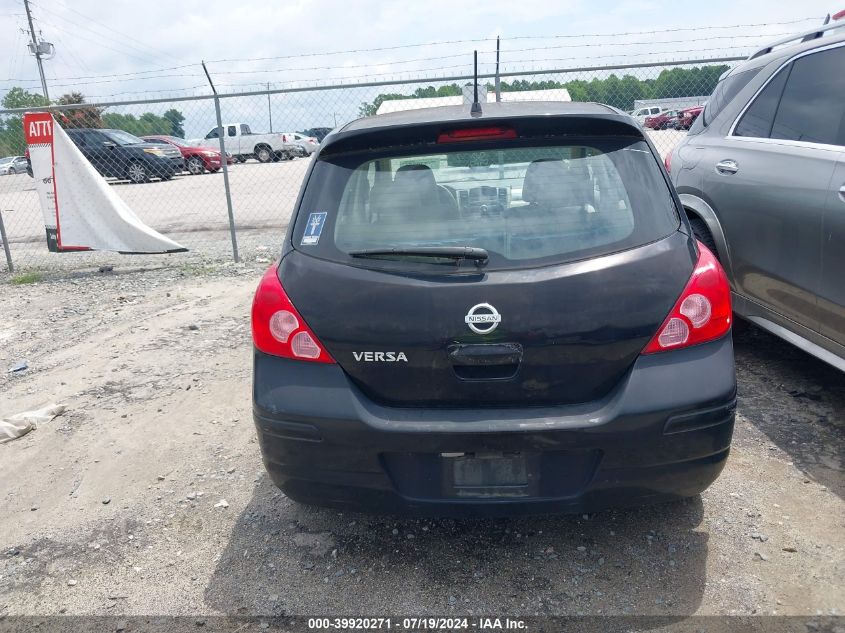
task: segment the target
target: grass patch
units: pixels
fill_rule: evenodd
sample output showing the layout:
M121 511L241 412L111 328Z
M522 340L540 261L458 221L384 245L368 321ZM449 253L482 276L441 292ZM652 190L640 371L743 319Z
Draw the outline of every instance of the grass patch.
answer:
M42 280L42 274L38 272L30 272L15 276L10 279L10 283L14 285L22 285L27 284L36 283Z

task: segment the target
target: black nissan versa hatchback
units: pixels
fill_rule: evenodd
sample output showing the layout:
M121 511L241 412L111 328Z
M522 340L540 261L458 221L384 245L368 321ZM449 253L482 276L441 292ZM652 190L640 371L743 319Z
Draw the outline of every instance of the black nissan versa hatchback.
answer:
M680 498L701 492L718 476L727 458L733 429L736 396L729 287L718 261L694 237L654 148L632 117L607 106L579 103L505 103L485 105L483 114L471 117L469 106L426 109L364 118L327 135L308 171L278 263L268 270L255 293L252 316L254 347L254 416L265 464L274 482L295 501L347 509L431 515L488 515L582 511Z

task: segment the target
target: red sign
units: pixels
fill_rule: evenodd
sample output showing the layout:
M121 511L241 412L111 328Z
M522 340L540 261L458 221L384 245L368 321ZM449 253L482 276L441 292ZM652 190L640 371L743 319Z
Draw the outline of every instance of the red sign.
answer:
M23 120L24 134L28 145L51 143L53 142L53 116L49 113L26 113Z

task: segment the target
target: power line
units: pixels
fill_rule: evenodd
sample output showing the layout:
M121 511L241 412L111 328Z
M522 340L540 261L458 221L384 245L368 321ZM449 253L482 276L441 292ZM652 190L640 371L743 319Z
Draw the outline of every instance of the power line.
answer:
M126 38L136 42L142 46L148 49L158 56L162 56L161 52L146 43L123 32L113 28L103 23L96 19L70 7L67 3L62 0L58 0L61 5L66 9L82 17L93 22L100 28L114 32L124 38Z
M634 31L621 33L575 34L546 36L528 35L523 36L503 37L503 41L530 39L540 40L545 39L579 38L590 37L618 37L630 35L646 35L662 33L724 29L750 28L765 26L797 24L803 22L821 19L814 17L801 18L803 19L780 22L715 26L706 26L644 31ZM495 42L495 38L477 38L472 39L444 41L362 49L353 49L325 52L292 54L288 55L254 58L241 58L206 60L206 63L223 63L263 61L357 53L376 52L411 48L484 42Z
M684 43L690 44L728 39L735 40L736 36L718 36L693 40L689 39L642 42L617 42L609 43L560 45L540 47L533 47L504 50L501 53L544 51L567 48L622 46L633 46ZM333 70L339 67L335 65L321 66L290 68L246 70L224 71L216 71L214 75L236 75L323 70ZM391 61L389 65L394 66L402 64L467 57L467 53ZM341 69L357 69L385 65L385 63L374 62L369 64L342 66ZM745 37L764 37L771 38L788 35L787 33L741 36ZM478 55L494 55L495 51L478 51ZM502 64L508 60L504 59Z
M101 74L81 76L71 77L61 77L60 80L70 80L93 79L115 77L128 77L137 75L171 71L172 70L178 70L187 68L198 67L198 63L194 64L187 64L178 66L141 71L137 71L124 73L110 74ZM28 79L22 78L9 78L1 81L28 81Z
M572 34L547 36L518 36L503 38L506 42L510 40L553 40L592 37L615 37L724 29L752 28L764 26L797 24L818 18L804 18L795 20L768 23L723 25L615 33ZM208 63L256 62L260 61L330 56L344 54L378 52L414 48L495 41L491 38L474 38L476 39L455 40L358 49L266 57L212 60ZM195 67L196 63L124 73L57 78L69 81L95 79L121 78L154 79L177 77L202 76L193 74L180 75L154 74ZM502 52L509 53L584 47L637 45L669 43L687 43L736 38L722 35L695 39L641 42L621 42L566 44L551 46L511 49ZM220 75L277 73L316 70L334 70L337 65L246 71L217 71ZM90 40L57 25L47 25L83 40L142 61L139 57L111 47L101 42ZM393 65L464 57L466 53L386 62ZM61 19L85 29L100 37L108 37L72 21L49 10L44 9ZM416 72L432 72L437 70L460 68L464 64L421 70ZM375 63L343 67L355 69L384 65ZM777 34L750 34L737 37L777 37ZM35 83L31 80L9 78L1 81L5 82L20 81ZM369 76L383 76L397 73L377 73ZM97 81L90 84L113 83L110 81ZM494 51L478 51L484 56ZM103 27L117 33L121 32L109 27ZM69 9L84 17L88 17L77 11ZM522 63L524 59L508 63ZM556 58L562 60L575 58Z
M469 70L469 64L460 64L409 71L392 72L336 77L325 77L324 81L339 82L358 80L368 80L378 77L396 77L413 73L432 73L463 68ZM690 49L692 50L654 51L631 54L618 53L613 55L599 56L591 56L590 59L613 59L658 55L689 53L702 53L712 49ZM579 57L515 60L503 65L512 68L517 64L528 64L537 62L570 61L584 59ZM314 81L316 86L320 80L306 79L298 79L272 83L275 87L294 84L306 84ZM248 82L246 83L225 83L216 85L231 88L250 86L264 86L266 82ZM546 68L522 68L525 74L535 73L539 74L548 73L550 69ZM412 78L421 82L426 81L439 81L438 76L420 76ZM721 47L718 51L743 50L748 51L749 47L737 46L733 47ZM677 66L675 62L663 59L668 65ZM614 70L616 66L608 65L607 70ZM483 62L489 66L493 66L495 62ZM354 88L356 84L348 84L349 88ZM660 61L654 64L659 65Z
M119 79L115 80L107 79L107 80L87 82L85 85L94 85L130 81L136 81L154 79L178 78L198 77L202 75L194 74L171 74L169 75L159 75L136 78ZM78 82L68 84L53 84L53 86L58 88L79 86ZM30 84L35 83L34 80L27 80ZM63 78L56 78L55 81L61 81Z
M690 44L728 39L735 40L737 36L713 36L704 38L690 39L649 41L572 44L518 48L503 50L502 53L515 53L553 50L570 48L651 45L685 43ZM197 76L202 76L198 74L182 75L157 75L153 77L142 77L138 75L195 67L195 63L160 69L113 74L90 75L73 77L61 77L56 80L70 80L120 78L142 79L153 78ZM216 72L217 75L242 75L272 73L282 73L319 70L333 70L339 68L335 65L327 66L225 71L221 70ZM459 53L448 55L423 57L389 61L390 66L413 63L466 57L467 53ZM373 63L346 66L342 66L343 69L351 69L368 68L385 65L385 62L371 62ZM774 34L754 34L738 36L744 38L773 38L789 34L787 33L776 33ZM9 78L1 81L32 81L24 78ZM493 55L495 51L478 51L480 55Z
M509 40L560 39L590 37L619 37L631 35L644 35L668 33L724 29L750 28L798 24L803 22L812 21L821 21L824 17L808 17L804 18L786 21L749 24L725 25L717 25L675 28L646 31L634 31L618 33L569 34L548 36L530 35L506 37L502 39Z
M113 48L110 49L143 61L154 60L155 58L145 51L136 46L113 37L97 31L83 24L74 21L41 5L37 5L33 3L33 6L37 6L42 10L63 21L74 26L85 30L95 35L99 38L104 38L116 44L124 49L118 51ZM143 58L127 53L131 50L144 56ZM65 31L67 30L54 24L53 27ZM105 47L101 42L92 42L101 45ZM41 21L48 24L42 17ZM80 37L79 35L74 33L75 37ZM163 54L157 54L157 56L163 56Z
M90 69L81 57L77 56L76 52L71 46L67 45L65 41L57 36L57 40L63 49L67 51L69 55L75 62L77 66L81 71L86 72L91 72ZM58 80L64 80L64 78L58 78Z
M101 47L142 62L147 62L149 58L145 59L129 53L125 50L121 50L107 45L100 41L97 41L90 38L84 37L63 27L56 24L48 23L42 19L40 21L44 24L81 40L86 41Z

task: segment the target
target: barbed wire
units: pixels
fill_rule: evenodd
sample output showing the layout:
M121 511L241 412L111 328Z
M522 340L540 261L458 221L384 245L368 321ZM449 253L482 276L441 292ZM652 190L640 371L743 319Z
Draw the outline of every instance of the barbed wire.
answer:
M819 19L809 17L788 21L750 24L718 25L616 33L569 34L545 36L533 35L504 37L501 42L520 40L550 40L594 37L609 37L616 38L633 35L644 35L722 29L751 28L765 26L790 25ZM207 60L208 64L296 59L357 53L366 53L413 48L483 42L495 42L495 38L487 38L453 40L380 47L309 53L301 53L268 57ZM726 39L735 39L736 36L721 35L691 39L641 42L619 42L568 44L552 46L512 49L504 49L501 53L584 47L637 45L651 45L665 43L705 42ZM191 63L168 67L122 73L90 75L71 77L56 77L60 81L69 80L100 79L138 76L197 67L199 63ZM332 69L337 66L316 66L307 68L285 69L259 69L251 71L234 71L216 70L215 74L242 74ZM447 55L358 65L350 68L382 66L386 64L395 65L420 61L456 58L466 55L465 53ZM775 38L789 33L772 34L763 33L737 36L745 38ZM24 78L6 78L0 82L27 82L36 86L39 80ZM490 55L496 52L492 50L481 50L479 55ZM86 41L90 41L74 33L72 34ZM60 30L70 33L63 28L53 25ZM124 52L109 48L116 52ZM155 77L162 78L163 74Z

